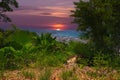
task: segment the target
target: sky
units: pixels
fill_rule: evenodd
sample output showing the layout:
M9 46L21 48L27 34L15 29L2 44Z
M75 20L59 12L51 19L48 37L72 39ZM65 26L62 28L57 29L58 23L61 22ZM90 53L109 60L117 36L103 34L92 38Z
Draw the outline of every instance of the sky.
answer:
M71 12L69 11L74 10L74 6L73 2L80 1L78 0L17 0L19 4L19 8L13 10L15 11L11 12L7 13L7 15L12 19L12 23L17 25L18 26L22 28L36 28L41 29L41 28L45 29L46 28L58 30L67 29L76 29L77 25L73 24L70 23L74 20L73 19L71 16L70 18ZM1 25L5 27L8 26L8 22L7 24L5 23L0 23ZM11 24L10 22L9 24Z

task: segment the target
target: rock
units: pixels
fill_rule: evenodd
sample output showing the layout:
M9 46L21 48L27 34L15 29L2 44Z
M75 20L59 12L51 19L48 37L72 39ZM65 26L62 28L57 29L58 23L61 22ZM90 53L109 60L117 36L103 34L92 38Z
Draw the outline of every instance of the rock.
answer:
M77 59L77 55L76 55L72 57L68 60L67 59L67 64L69 64L76 63Z

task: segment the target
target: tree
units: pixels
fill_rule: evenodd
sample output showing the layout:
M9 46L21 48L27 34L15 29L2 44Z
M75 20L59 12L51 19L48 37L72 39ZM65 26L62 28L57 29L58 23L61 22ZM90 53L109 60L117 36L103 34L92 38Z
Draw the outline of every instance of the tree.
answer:
M118 45L120 39L120 29L119 31L120 25L119 26L120 19L117 18L120 18L120 10L119 12L120 6L120 1L118 0L94 0L84 1L80 0L79 2L74 2L75 6L75 10L71 12L73 13L72 15L74 18L74 23L77 23L78 25L78 30L83 31L85 35L89 36L89 37L94 44L97 49L101 50L105 51L103 50L108 50L109 48L109 50L113 48L114 50L113 45L115 46L114 47L116 48ZM116 43L117 45L115 45L114 44ZM113 40L115 41L112 41ZM119 41L116 41L117 40Z
M112 32L111 37L112 35L112 40L114 44L113 46L114 48L117 52L118 53L120 53L120 1L118 0L114 0L113 3L113 15L112 13L113 19L113 24L114 24L112 28L111 27Z
M16 0L1 0L0 3L0 21L11 22L11 20L7 15L6 17L5 12L12 12L13 11L13 7L18 8L18 4Z

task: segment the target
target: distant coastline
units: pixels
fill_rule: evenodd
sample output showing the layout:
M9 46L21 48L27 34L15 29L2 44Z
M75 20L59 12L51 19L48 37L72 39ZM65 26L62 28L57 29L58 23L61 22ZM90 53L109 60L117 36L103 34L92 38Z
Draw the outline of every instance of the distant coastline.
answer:
M28 31L35 32L39 35L42 33L51 33L53 37L56 37L56 40L60 42L69 43L71 41L79 42L86 43L87 43L87 40L80 39L80 37L82 33L83 32L79 32L75 30L60 30L60 31L48 29L32 29Z
M66 36L62 37L64 36L59 37L61 36L56 36L56 40L60 42L67 43L69 43L71 41L79 42L86 43L88 42L88 40L84 40L79 38L80 37L70 37Z

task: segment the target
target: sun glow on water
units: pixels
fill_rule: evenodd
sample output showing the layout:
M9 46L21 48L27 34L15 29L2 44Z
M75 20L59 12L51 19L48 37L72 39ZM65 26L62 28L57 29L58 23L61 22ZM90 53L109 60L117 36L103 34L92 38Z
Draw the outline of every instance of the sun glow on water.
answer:
M62 29L57 28L56 31L60 31Z

